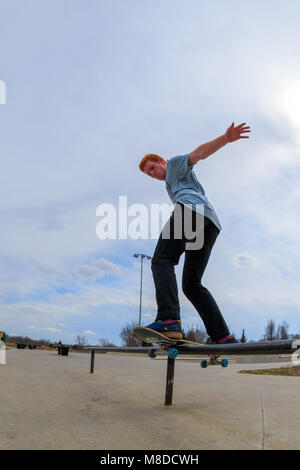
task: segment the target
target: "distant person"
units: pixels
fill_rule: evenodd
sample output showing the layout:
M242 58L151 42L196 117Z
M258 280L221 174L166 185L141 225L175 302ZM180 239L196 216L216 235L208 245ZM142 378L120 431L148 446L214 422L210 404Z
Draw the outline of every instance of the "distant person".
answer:
M185 252L185 257L182 280L182 290L198 312L212 341L217 344L238 343L236 339L229 331L225 321L217 304L210 292L201 283L214 243L221 230L221 226L213 206L206 197L204 189L198 180L193 170L194 165L200 160L205 159L227 144L241 139L250 138L244 134L250 132L250 127L244 123L235 127L233 122L224 134L212 141L203 144L189 154L176 156L167 161L158 155L152 154L146 154L139 164L140 170L151 177L165 182L167 191L174 205L174 209L159 238L152 260L151 268L154 280L158 310L155 321L146 327L161 333L170 338L181 339L182 333L179 301L177 284L174 267L179 263L180 256ZM192 231L196 234L193 240L201 239L201 234L194 231L201 225L202 233L202 242L200 248L194 249L196 245L191 249L193 239L186 236L185 230L188 221L192 221ZM169 238L163 237L163 231L169 230ZM202 218L202 225L197 222ZM181 228L181 235L179 239L178 234Z

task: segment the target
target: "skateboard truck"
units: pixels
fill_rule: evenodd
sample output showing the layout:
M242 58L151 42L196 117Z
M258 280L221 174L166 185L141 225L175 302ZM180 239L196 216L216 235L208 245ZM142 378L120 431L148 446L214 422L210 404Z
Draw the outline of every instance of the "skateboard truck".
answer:
M148 354L148 357L152 359L156 358L157 354L156 355L157 351L154 349L150 349L147 354Z
M209 356L209 361L206 360L202 360L200 364L202 368L206 368L210 365L221 365L222 367L226 367L229 365L229 361L226 359L218 360L218 357L220 356Z
M222 367L226 367L230 364L229 363L228 359L224 359L220 360L218 359L219 355L211 355L213 356L209 356L209 360L201 360L200 364L202 368L206 368L211 365L221 365ZM161 346L161 350L163 350L167 351L169 359L174 359L178 357L179 352L177 348L173 348L169 349L165 345ZM148 352L148 357L152 359L155 359L157 355L157 349L150 349Z
M169 349L164 347L161 347L161 350L164 350L168 352L168 356L170 359L174 359L178 356L179 352L177 348L173 348ZM156 358L157 354L157 349L150 349L148 352L148 357L152 359Z

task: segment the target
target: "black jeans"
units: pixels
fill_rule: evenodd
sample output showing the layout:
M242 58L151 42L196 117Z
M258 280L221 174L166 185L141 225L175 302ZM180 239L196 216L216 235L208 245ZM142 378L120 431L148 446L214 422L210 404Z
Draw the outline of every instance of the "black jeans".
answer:
M213 246L220 231L210 219L188 208L181 203L177 203L171 216L160 235L152 260L151 268L154 280L158 310L156 320L163 320L169 318L180 319L180 309L177 284L174 266L178 265L181 254L185 251L185 257L182 280L182 290L198 312L203 321L208 335L215 341L230 334L219 308L208 289L202 285L201 280L209 259ZM186 243L193 243L200 231L196 231L196 218L198 225L202 217L202 236L198 238L204 240L199 249L187 249ZM192 229L197 235L193 238L185 236L184 225L188 219L192 221ZM181 220L176 218L174 214L178 209L182 215ZM167 233L169 229L169 235L168 239L163 239L163 232ZM178 239L178 229L181 225L182 234Z

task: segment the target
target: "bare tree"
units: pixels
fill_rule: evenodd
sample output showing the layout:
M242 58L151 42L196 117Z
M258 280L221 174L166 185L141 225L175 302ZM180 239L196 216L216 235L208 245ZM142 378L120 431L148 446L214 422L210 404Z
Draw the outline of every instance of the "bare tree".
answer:
M48 345L48 341L46 340L33 340L32 338L25 336L11 336L7 335L7 342L14 343L18 343L33 344L38 345L42 344L44 345ZM50 345L50 340L49 343Z
M263 337L263 340L268 341L273 341L276 339L275 328L275 322L271 319L267 321L267 324L265 328L265 333Z
M246 343L247 341L247 337L245 335L245 331L243 328L242 337L240 338L240 342L242 343Z
M186 340L204 344L207 339L207 335L206 331L198 327L190 327L184 337L185 337Z
M81 336L79 334L74 340L75 345L77 345L79 349L80 348L81 348L87 345L88 345L88 341L86 337L85 336Z
M277 331L276 337L280 340L284 340L289 339L289 333L288 335L289 326L286 321L283 321L281 325L278 326Z
M110 341L105 339L106 338L99 338L98 342L100 346L107 347L115 347L115 345L111 342Z
M136 322L135 321L131 321L133 322L127 324L123 327L119 336L120 336L125 346L129 346L127 347L134 346L138 346L139 344L139 340L133 336L132 335L132 329L137 326L138 326Z

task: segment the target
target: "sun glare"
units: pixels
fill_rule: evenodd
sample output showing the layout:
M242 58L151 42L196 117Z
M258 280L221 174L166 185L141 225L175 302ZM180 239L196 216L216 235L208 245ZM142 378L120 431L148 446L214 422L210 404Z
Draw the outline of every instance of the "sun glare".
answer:
M285 116L290 122L290 124L296 129L294 130L300 131L300 115L299 111L300 103L300 80L293 80L286 84L283 89L280 98L281 104L281 109Z

